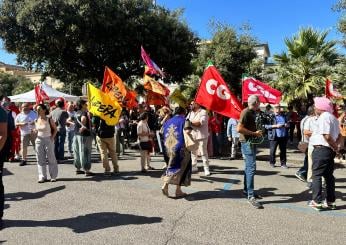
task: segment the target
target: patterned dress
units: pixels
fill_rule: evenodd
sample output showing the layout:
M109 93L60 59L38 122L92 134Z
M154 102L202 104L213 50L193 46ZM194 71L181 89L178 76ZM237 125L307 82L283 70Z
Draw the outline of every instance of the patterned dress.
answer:
M165 183L170 184L184 186L189 186L191 182L191 155L189 151L185 148L184 135L184 129L185 117L181 115L177 115L167 121L163 126L164 130L163 132L164 138L164 143L169 159L167 170L165 172L162 177Z

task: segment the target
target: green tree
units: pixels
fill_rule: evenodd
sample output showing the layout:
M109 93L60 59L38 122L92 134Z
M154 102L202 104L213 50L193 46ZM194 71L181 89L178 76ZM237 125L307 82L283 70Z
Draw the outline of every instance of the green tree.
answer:
M249 72L250 64L256 56L254 48L257 43L256 39L246 32L239 34L233 28L228 25L219 23L212 23L213 33L213 37L211 41L202 42L199 47L199 54L194 63L198 75L202 74L208 62L211 61L216 67L224 78L225 82L229 84L231 89L237 94L241 94L241 78L243 73Z
M314 95L322 95L324 92L325 79L331 74L332 68L337 62L338 55L335 48L336 42L334 41L327 41L326 39L328 32L322 31L322 33L311 28L304 28L291 38L286 38L285 43L288 51L273 56L276 65L270 68L270 69L267 73L273 74L270 84L281 91L283 91L283 99L289 103L297 103L303 100L311 100Z
M144 70L142 61L140 57L140 48L142 44L154 61L163 68L168 75L166 81L181 81L184 77L192 72L191 61L192 57L196 52L196 44L198 40L185 23L180 20L181 13L180 9L172 12L160 6L154 6L150 0L2 0L0 8L0 36L4 41L5 48L10 52L17 54L19 63L31 68L40 70L65 82L81 82L85 80L98 81L102 80L105 65L111 67L124 81L133 75L142 76Z
M22 76L13 75L1 72L0 73L0 95L10 96L30 91L34 88L34 84L28 79Z

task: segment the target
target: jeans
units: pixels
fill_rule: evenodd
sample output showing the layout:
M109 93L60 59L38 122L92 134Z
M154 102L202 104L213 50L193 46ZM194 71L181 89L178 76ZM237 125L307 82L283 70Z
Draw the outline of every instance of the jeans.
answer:
M322 202L322 175L325 179L326 185L326 198L327 202L335 202L335 179L333 175L334 169L334 158L336 154L331 148L322 146L323 147L318 147L313 149L312 156L313 163L312 170L313 179L312 184L312 198L315 202L320 203Z
M74 152L74 164L77 169L81 169L82 168L87 171L89 171L91 167L91 158L92 142L92 138L91 136L87 136L75 135L74 140L73 146Z
M306 150L304 159L303 166L296 172L299 173L301 175L302 175L306 178L307 178L308 166L308 150Z
M73 140L75 132L72 130L73 131L69 131L67 132L68 144L68 149L69 153L73 153Z
M64 160L64 147L66 135L66 131L60 132L58 131L55 138L55 155L57 160Z
M271 165L275 165L276 159L275 161L276 155L275 157L277 148L279 145L280 153L280 161L281 165L286 165L287 158L286 154L287 144L287 138L285 137L279 137L281 138L276 137L275 140L270 140L270 163Z
M254 177L256 170L256 157L257 149L256 145L248 143L249 142L241 142L241 150L244 157L245 168L244 173L244 192L247 192L248 198L250 198L254 196Z

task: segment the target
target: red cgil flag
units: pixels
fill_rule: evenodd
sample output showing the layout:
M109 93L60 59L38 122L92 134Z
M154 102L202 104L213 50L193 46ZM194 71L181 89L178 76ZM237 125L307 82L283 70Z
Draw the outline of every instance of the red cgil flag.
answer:
M281 100L281 95L283 94L279 91L260 81L253 78L247 78L243 81L242 88L242 101L245 102L247 101L249 96L252 95L257 95L262 103L277 104L279 104Z
M325 96L328 98L341 98L343 97L339 91L337 91L336 87L335 89L332 83L329 79L326 79L325 92Z
M230 91L225 82L217 70L213 65L209 65L205 70L201 80L200 86L196 95L195 102L205 107L210 110L214 111L227 117L238 119L243 108L240 102L234 94Z

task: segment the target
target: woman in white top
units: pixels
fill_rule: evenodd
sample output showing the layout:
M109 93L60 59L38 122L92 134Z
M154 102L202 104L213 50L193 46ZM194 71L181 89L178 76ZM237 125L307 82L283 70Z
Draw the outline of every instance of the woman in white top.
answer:
M38 172L39 178L38 183L44 183L47 179L47 159L48 163L49 173L51 178L51 182L55 182L58 174L58 167L54 152L54 138L57 132L57 129L55 124L51 118L47 117L48 113L49 113L47 108L44 104L40 104L37 106L38 118L35 122L36 129L37 133L37 137L35 143L36 153L38 168Z
M144 172L153 169L150 165L150 154L149 152L152 148L151 142L151 138L153 135L148 125L148 114L145 112L139 116L140 121L137 126L137 133L139 141L140 150L141 156L141 171Z

